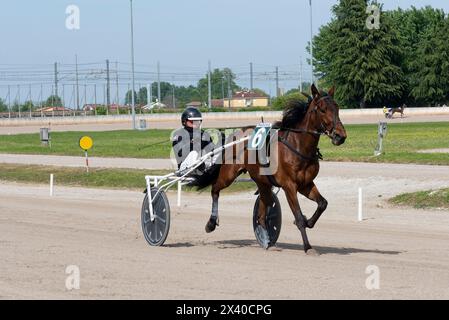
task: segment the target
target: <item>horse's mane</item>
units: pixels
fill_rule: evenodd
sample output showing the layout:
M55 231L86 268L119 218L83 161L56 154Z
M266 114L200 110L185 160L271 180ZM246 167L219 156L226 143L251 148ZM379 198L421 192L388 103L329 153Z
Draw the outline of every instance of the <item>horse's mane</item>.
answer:
M289 99L285 105L285 109L283 113L283 117L281 121L275 123L273 127L291 128L295 127L297 124L303 120L307 112L308 107L308 103L305 102L298 98L294 99Z

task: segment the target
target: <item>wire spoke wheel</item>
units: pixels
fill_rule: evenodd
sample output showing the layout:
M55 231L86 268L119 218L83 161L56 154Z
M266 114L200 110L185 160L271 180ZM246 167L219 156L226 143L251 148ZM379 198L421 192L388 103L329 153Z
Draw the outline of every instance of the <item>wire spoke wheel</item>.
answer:
M267 230L269 238L269 246L274 246L277 241L281 231L282 219L282 213L280 203L278 198L276 194L272 192L273 202L271 207L267 208L266 221ZM259 224L258 221L258 215L260 200L260 194L255 203L253 213L253 226L256 239L260 246L265 248L265 242L260 233L258 229Z
M166 196L165 192L155 187L151 189L151 194L153 201L153 205L154 221L151 221L148 200L148 194L146 194L142 204L141 217L142 230L146 241L152 246L162 246L164 243L168 235L170 226L170 208L167 196Z

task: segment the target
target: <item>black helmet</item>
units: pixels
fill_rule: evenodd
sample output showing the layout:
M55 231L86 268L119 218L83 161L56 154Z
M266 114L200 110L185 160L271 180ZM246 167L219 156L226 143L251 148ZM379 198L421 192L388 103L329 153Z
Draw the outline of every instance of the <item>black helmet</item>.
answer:
M202 115L200 111L195 108L191 107L189 107L185 109L185 110L182 114L181 119L182 125L185 126L187 120L198 121L202 121Z

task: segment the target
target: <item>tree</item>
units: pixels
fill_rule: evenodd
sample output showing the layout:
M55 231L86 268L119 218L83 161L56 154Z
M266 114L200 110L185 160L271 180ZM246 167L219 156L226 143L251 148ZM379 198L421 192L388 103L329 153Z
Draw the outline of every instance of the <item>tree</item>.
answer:
M26 111L30 111L31 109L31 112L34 108L34 105L32 101L26 101L25 103L21 105L21 111L26 112Z
M443 104L449 101L449 18L445 18L427 30L417 49L417 59L410 63L410 69L417 75L411 78L412 96L419 102L430 104L435 103Z
M53 95L52 95L48 97L45 103L46 106L62 106L62 100L59 96Z
M0 112L6 112L8 111L8 107L0 97Z
M132 103L132 98L131 94L132 90L128 90L125 96L125 104L127 105L131 105ZM134 90L134 101L137 106L139 103L139 101L137 93Z
M389 16L382 14L380 28L369 30L366 25L367 17L366 10L368 5L367 0L341 0L339 4L333 7L334 18L329 24L321 28L319 33L313 40L314 52L315 73L322 78L325 85L336 85L336 100L345 107L359 105L362 109L366 106L377 106L391 103L400 99L404 89L403 80L404 76L401 67L401 52L399 46L399 36ZM377 2L372 2L381 9Z
M421 61L424 48L426 42L433 37L437 27L445 18L445 14L443 10L437 9L428 6L421 9L412 8L408 10L399 9L386 13L390 16L395 28L399 33L400 46L403 58L401 65L405 76L405 93L402 100L408 104L414 104L419 103L419 99L423 97L422 94L417 95L417 91L413 88L419 84L422 76L418 71L419 66L416 62ZM418 89L419 92L424 89ZM416 91L414 95L412 91Z
M234 82L236 77L229 68L225 68L222 70L218 69L214 69L211 73L211 99L222 99L224 91L224 98L228 97L228 83L230 82L231 93L242 89ZM197 86L199 95L201 102L208 103L208 78L207 74L203 78L199 80Z
M299 100L305 102L309 101L308 100L303 94L299 92L299 89L288 94L278 97L273 100L273 108L277 110L283 110L288 103L288 101L295 100L295 101Z
M147 87L143 87L139 89L138 94L136 91L135 94L135 104L138 105L146 105L147 103ZM171 95L172 91L173 85L167 82L160 82L161 90L161 100L164 100L165 96L170 95ZM151 88L152 86L152 96L154 102L158 97L158 95L157 82L153 82ZM125 100L125 104L131 104L132 102L131 90L130 90L126 92Z

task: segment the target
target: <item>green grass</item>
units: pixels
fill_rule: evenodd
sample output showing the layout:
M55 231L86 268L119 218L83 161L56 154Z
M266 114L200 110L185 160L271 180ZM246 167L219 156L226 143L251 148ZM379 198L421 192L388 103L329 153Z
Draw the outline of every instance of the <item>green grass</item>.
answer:
M337 147L333 146L328 138L322 138L320 142L320 148L325 160L340 161L375 162L400 163L431 164L438 165L449 165L449 154L432 154L418 153L415 151L426 149L445 148L449 148L449 123L445 122L439 123L389 124L387 136L384 140L384 150L385 154L377 157L373 156L377 141L377 125L350 125L346 126L348 137L345 143L341 146Z
M152 170L114 169L99 169L91 168L88 174L84 168L74 168L30 165L2 164L0 172L0 181L11 181L24 183L43 184L49 184L49 180L50 174L54 174L55 184L57 185L78 187L97 188L139 190L141 191L146 188L144 175L164 175L170 172L165 170ZM251 182L235 183L225 190L227 192L236 192L248 190L256 190L257 188L255 184ZM183 187L184 191L196 192L196 188ZM209 193L210 188L203 191Z
M350 125L346 126L348 138L344 145L337 147L333 146L328 138L322 137L320 144L320 148L325 160L338 161L385 162L449 165L449 154L430 154L416 153L418 149L449 148L449 122L434 123L389 124L388 133L384 143L385 154L375 158L373 154L377 141L377 125ZM82 156L83 154L78 145L79 138L83 135L90 135L94 140L94 148L89 152L90 156L107 157L156 158L169 158L171 147L169 140L171 130L150 130L146 131L121 131L99 132L52 132L52 148L40 146L39 134L0 135L0 153L35 154L62 155Z
M433 191L423 191L412 193L408 193L399 195L389 200L392 203L396 205L412 206L412 207L420 209L425 208L442 208L449 209L449 188L444 189Z
M171 130L160 130L132 131L87 132L51 132L51 148L41 145L40 140L39 133L35 134L4 135L0 136L0 153L29 154L58 155L83 156L83 152L80 148L78 144L80 137L87 135L91 136L94 142L94 146L89 152L89 156L106 157L121 157L144 158L168 158L170 154L171 143L169 142Z

